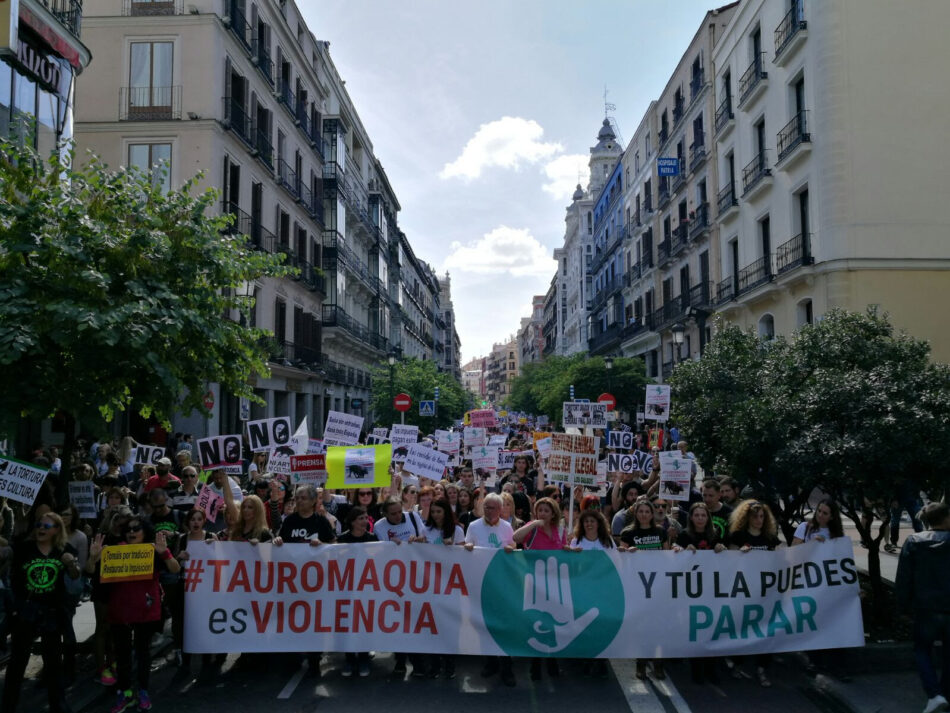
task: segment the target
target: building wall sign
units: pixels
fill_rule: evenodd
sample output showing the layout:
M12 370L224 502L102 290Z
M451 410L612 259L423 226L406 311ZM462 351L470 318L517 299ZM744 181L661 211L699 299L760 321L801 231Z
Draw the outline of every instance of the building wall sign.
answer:
M20 34L17 50L17 61L21 68L31 75L43 86L58 95L60 99L67 101L72 77L72 73L68 64L65 60L49 54L31 40L27 35Z

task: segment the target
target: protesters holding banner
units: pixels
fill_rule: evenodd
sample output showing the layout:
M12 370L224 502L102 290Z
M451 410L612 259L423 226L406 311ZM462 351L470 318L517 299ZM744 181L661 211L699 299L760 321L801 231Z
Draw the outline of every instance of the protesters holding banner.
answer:
M825 542L830 539L844 536L843 525L839 508L832 499L823 499L818 504L810 521L799 523L795 531L792 542L792 547L814 540L820 542Z
M711 478L702 482L702 498L706 506L714 528L720 540L725 542L728 533L729 519L733 509L721 502L721 487L718 480ZM692 507L690 507L690 516L692 513Z
M68 623L65 578L77 579L81 574L75 556L67 551L67 536L61 516L48 511L36 520L33 533L14 545L10 577L14 609L11 628L11 656L7 664L2 701L2 710L6 713L14 713L34 640L40 636L42 646L43 676L51 713L64 713L69 710L65 700L65 687L62 675L62 653L59 640L66 634ZM42 572L44 576L38 577L35 572Z
M501 519L502 507L502 498L498 494L490 493L484 497L482 504L484 516L471 522L466 533L465 546L470 552L475 546L497 549L504 548L513 543L513 531L509 523ZM512 668L512 657L488 657L481 672L482 678L488 678L500 672L502 682L509 687L514 687L516 683Z
M472 520L477 519L473 512L474 502L474 496L471 489L460 486L458 490L457 502L455 512L458 522L466 531Z
M334 542L336 537L333 527L327 518L316 513L317 489L311 484L305 483L297 486L294 496L295 506L295 512L285 518L282 523L277 537L273 539L274 545L279 546L285 543L309 543L311 547Z
M172 634L175 646L175 659L178 666L182 667L188 665L188 655L183 653L184 601L184 591L183 586L168 588L166 592L166 600L172 616ZM187 515L184 525L185 531L183 537L179 539L179 545L178 550L175 554L177 560L183 564L189 559L188 545L192 542L211 542L216 540L215 535L205 530L207 516L203 510L194 509Z
M378 537L369 528L369 516L364 506L354 504L347 513L346 530L336 541L340 544L378 542ZM370 673L370 652L345 652L345 663L341 671L342 677L351 677L356 670L360 677L368 677Z
M430 486L424 486L419 490L417 502L415 509L418 513L423 521L427 520L429 516L429 509L435 497L435 490Z
M603 513L597 510L587 510L582 512L575 522L575 529L569 547L572 551L601 550L615 549L615 545Z
M272 532L268 530L264 504L258 496L253 494L245 497L240 506L240 518L228 529L227 540L233 542L247 542L254 545L264 542L270 542L273 538Z
M441 499L433 501L429 508L429 515L425 522L425 533L426 541L431 544L460 545L464 544L464 532L461 526L456 524L455 517L451 507L446 499Z
M756 500L745 500L740 503L730 518L729 537L729 549L744 552L755 550L774 550L783 546L777 536L777 524L768 506ZM756 677L761 687L771 687L771 682L766 674L771 660L771 654L758 654L753 657L756 668ZM734 678L742 678L743 674L740 668L742 660L750 657L738 657L733 659L735 665L732 674Z
M512 527L513 531L519 529L525 524L524 521L517 517L515 503L513 495L509 492L502 492L501 496L503 504L502 513L502 519L508 522Z
M123 531L125 545L153 543L155 560L152 577L146 580L118 582L106 585L109 591L109 605L108 612L117 664L117 700L110 713L120 713L137 704L140 711L151 710L151 702L148 692L151 664L150 642L162 614L162 596L159 578L162 571L178 573L181 565L168 548L164 531L155 534L148 519L137 516L128 520ZM103 552L104 536L98 535L91 546L87 571L95 571ZM138 688L137 697L132 694L132 659L133 647L137 669L136 681Z

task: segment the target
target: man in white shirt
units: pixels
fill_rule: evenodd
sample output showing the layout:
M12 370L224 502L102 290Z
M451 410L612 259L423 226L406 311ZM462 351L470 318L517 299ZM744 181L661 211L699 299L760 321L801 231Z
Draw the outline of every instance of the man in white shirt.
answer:
M466 535L465 548L470 551L476 547L500 549L513 544L513 530L510 524L500 518L503 502L501 496L492 492L486 496L483 502L484 516L470 524ZM484 679L500 672L502 682L509 687L515 686L515 679L512 669L512 657L487 657L481 674Z

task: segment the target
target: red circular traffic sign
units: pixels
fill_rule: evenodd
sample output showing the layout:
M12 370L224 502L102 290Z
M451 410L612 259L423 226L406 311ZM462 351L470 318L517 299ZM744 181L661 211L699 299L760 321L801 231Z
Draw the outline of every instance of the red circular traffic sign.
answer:
M606 403L608 411L613 411L616 407L616 398L611 394L606 392L601 394L598 398L598 403Z
M408 394L400 393L394 397L393 403L396 410L402 412L408 411L412 405L412 399Z
M203 403L206 409L210 410L214 408L215 402L214 393L209 390L204 396Z

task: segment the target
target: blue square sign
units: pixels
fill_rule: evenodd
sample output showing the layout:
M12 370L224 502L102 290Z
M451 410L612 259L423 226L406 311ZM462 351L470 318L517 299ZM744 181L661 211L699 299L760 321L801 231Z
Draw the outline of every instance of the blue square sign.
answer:
M658 176L675 176L680 174L680 160L676 157L657 157L657 172Z

